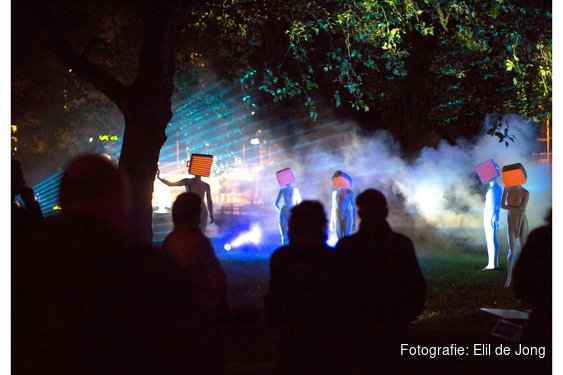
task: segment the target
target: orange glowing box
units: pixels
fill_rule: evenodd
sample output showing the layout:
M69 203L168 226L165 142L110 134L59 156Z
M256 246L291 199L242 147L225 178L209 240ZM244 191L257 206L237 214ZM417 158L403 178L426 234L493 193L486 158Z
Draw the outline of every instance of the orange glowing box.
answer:
M276 172L276 177L280 187L283 187L295 182L295 178L290 168L286 168Z
M193 175L197 176L208 177L210 176L213 159L213 155L199 154L192 154L190 159L188 172Z
M517 186L526 183L527 179L527 174L525 170L523 165L519 163L514 163L516 164L512 164L504 166L502 170L502 177L505 187Z
M484 184L500 176L500 173L496 164L493 160L494 159L490 159L485 162L480 164L475 167L475 170L482 184Z
M351 181L345 177L341 175L340 176L336 176L332 178L332 187L335 189L346 188L350 189L351 187Z

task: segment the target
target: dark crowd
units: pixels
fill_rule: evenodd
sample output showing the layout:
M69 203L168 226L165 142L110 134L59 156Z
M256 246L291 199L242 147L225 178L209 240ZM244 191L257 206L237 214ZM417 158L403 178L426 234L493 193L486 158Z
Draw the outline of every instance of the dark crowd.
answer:
M14 374L226 374L223 337L233 315L227 301L227 279L209 239L199 230L202 202L198 195L188 192L179 195L172 207L173 229L159 247L135 243L127 237L126 194L120 176L112 163L100 156L84 155L72 160L62 175L59 199L60 213L44 220L32 189L27 186L19 162L12 162L12 199L11 222L12 264L12 338L11 367ZM410 325L423 310L427 291L426 282L418 263L413 242L407 237L393 231L387 222L388 210L386 197L376 189L366 189L355 198L360 224L358 232L341 239L334 248L327 246L327 221L325 209L319 201L304 201L292 208L289 220L289 244L278 249L271 255L269 288L264 300L266 318L276 342L276 349L269 368L273 374L381 374L410 373L409 364L400 358L399 345L409 341ZM534 307L524 340L529 343L548 345L551 341L551 276L551 223L531 233L515 270L514 289L519 297Z

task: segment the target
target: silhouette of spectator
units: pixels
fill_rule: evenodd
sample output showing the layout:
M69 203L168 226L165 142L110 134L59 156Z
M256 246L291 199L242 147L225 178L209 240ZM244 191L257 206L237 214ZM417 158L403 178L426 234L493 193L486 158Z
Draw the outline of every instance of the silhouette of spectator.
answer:
M105 158L95 155L84 155L71 162L63 173L60 189L61 213L46 220L44 233L29 251L26 260L15 273L26 275L26 282L15 287L23 297L13 313L16 342L12 352L14 372L66 374L151 373L185 371L189 366L190 354L185 352L190 309L185 286L165 257L150 248L132 247L125 235L125 200L120 177L115 167Z
M394 373L400 369L399 349L401 343L405 343L409 323L415 319L422 310L425 300L426 284L418 263L412 241L406 236L393 232L386 220L388 214L387 201L382 193L373 189L368 189L358 195L356 202L361 223L357 233L340 240L336 246L344 272L340 299L344 308L342 313L346 339L349 350L350 362L358 364L362 373Z
M27 286L30 275L28 265L29 249L33 247L35 239L40 235L43 228L43 218L39 204L35 200L33 189L27 186L24 177L19 161L11 160L11 167L11 288L12 296L11 300L12 326L12 363L16 365L25 362L27 345L23 333L26 329L26 320L23 313L29 310L28 303L30 299ZM18 195L21 199L19 202L15 200Z
M20 241L37 230L43 221L42 213L39 204L35 199L35 195L33 189L27 186L21 166L20 162L16 160L11 160L11 196L12 200L11 205L12 239L16 241ZM22 205L14 200L19 195L23 204Z
M334 251L326 245L327 231L327 221L323 205L316 201L304 201L292 208L289 220L289 245L279 248L272 254L270 262L270 281L268 293L265 297L266 314L269 322L277 331L279 335L276 365L280 373L295 374L318 371L326 373L334 373L334 367L330 367L331 361L338 359L332 351L337 347L332 344L334 336L330 327L334 309L335 264Z
M552 340L552 221L550 212L547 218L547 224L532 231L529 236L514 269L513 280L515 293L522 301L531 306L532 310L529 321L525 327L522 343L529 346L546 347L549 353ZM546 363L551 363L550 358L541 360Z
M227 287L226 276L209 239L204 235L199 227L202 203L200 198L196 193L186 192L177 196L172 208L173 230L164 240L162 247L164 251L172 260L187 281L194 300L194 308L198 313L200 330L192 334L199 334L199 339L195 340L198 346L193 348L194 355L199 358L199 362L209 370L220 371L221 361L221 322L228 312L226 295Z
M166 236L162 246L189 281L199 307L207 314L218 314L225 306L227 285L226 276L209 240L202 232L199 226L199 222L201 211L201 200L197 194L188 192L179 194L172 207L172 215L174 227L171 233Z

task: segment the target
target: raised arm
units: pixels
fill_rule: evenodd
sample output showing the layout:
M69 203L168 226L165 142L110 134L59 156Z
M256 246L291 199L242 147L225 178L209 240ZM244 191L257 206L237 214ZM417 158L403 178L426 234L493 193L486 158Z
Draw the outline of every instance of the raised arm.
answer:
M164 179L160 177L160 172L161 171L157 170L157 179L161 181L163 183L168 186L184 186L186 182L186 179L182 179L182 180L176 182L172 182Z

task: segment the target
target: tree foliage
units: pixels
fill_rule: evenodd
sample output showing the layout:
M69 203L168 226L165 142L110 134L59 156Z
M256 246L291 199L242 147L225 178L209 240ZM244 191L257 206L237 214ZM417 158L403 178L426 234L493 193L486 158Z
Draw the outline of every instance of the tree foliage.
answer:
M173 101L179 103L196 91L199 73L210 67L241 84L245 103L254 109L261 101L260 93L276 102L299 101L314 120L320 112L319 107L327 105L374 128L387 127L408 147L415 151L445 138L451 140L477 134L486 113L517 113L539 122L551 117L551 3L537 0L308 0L210 0L195 2L177 0L164 2L103 0L93 1L59 0L38 6L26 0L15 6L17 39L12 50L14 103L13 117L36 128L41 127L71 145L84 123L113 123L117 107L123 115L124 140L119 169L130 179L139 220L138 231L146 241L150 236L150 197L160 149L165 139L165 128L172 117ZM510 140L500 116L490 131L504 141ZM47 44L63 64L57 63L47 54ZM37 141L38 149L45 150L46 138Z
M314 118L317 114L317 102L329 98L336 107L346 106L359 111L380 113L387 106L398 112L414 112L400 126L413 129L414 122L438 129L454 128L453 134L464 134L462 128L479 128L486 113L517 113L537 121L548 119L551 111L551 6L549 2L510 0L473 1L469 0L368 0L346 1L267 1L234 0L207 2L195 11L195 26L203 34L210 33L217 38L213 48L208 48L206 56L219 62L229 75L237 77L244 90L259 89L277 101L299 97Z

